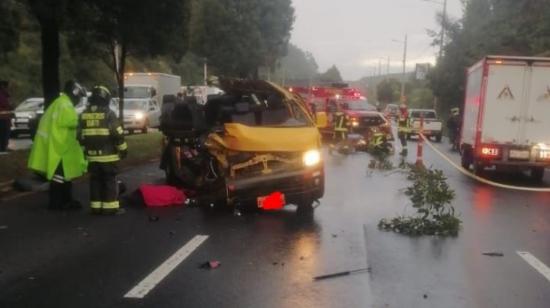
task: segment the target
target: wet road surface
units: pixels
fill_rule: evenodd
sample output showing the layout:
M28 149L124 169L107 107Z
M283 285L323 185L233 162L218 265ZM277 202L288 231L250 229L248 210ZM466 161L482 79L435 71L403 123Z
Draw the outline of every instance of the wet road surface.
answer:
M274 213L246 213L236 217L230 212L190 208L144 209L129 203L125 215L108 217L89 216L85 210L72 212L50 212L44 209L46 194L30 195L0 203L0 307L547 307L550 302L550 281L540 272L518 255L516 251L526 251L546 265L550 266L550 194L516 192L493 188L466 178L426 148L426 163L444 171L458 195L453 204L464 222L458 238L421 237L412 238L377 230L379 219L409 213L410 209L402 189L408 185L405 175L398 172L367 171L368 155L325 156L326 174L326 194L312 217L297 216L293 207ZM123 298L126 293L198 235L207 235L207 239L199 245L142 298ZM142 182L161 182L163 177L154 164L134 168L122 175L132 191ZM371 272L313 282L313 276L368 267ZM199 265L208 260L219 260L222 266L212 270L199 269ZM84 201L88 196L86 182L76 185L77 195ZM502 252L504 257L489 257L481 254L490 251ZM528 180L516 177L505 181L528 184ZM456 161L458 156L439 146ZM159 217L158 221L151 221L150 217Z

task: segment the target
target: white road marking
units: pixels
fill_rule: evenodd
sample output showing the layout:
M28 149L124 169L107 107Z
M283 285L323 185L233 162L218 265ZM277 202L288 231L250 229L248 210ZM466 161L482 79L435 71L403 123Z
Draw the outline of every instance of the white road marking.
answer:
M528 252L522 251L517 251L517 254L523 258L526 262L534 268L541 274L549 281L550 281L550 268L534 256Z
M142 298L145 296L159 283L172 271L206 240L208 239L208 235L197 235L188 242L158 267L133 288L124 295L124 298Z

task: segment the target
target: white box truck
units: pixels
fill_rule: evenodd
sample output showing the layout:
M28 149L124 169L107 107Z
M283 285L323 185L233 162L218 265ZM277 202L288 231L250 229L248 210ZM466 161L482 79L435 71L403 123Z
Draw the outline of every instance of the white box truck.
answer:
M180 91L181 83L181 77L179 76L161 73L125 73L124 77L125 79L125 98L131 99L144 98L152 98L161 106L164 95L175 95Z
M542 180L546 166L550 166L550 58L497 56L488 56L467 70L467 79L460 144L461 148L462 166L467 169L473 165L476 172L480 172L486 167L494 167L505 170L530 170L532 178Z

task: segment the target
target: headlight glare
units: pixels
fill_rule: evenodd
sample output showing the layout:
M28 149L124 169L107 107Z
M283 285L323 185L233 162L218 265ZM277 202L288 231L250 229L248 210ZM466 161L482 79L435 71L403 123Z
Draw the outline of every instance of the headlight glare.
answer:
M305 166L310 167L314 166L320 163L321 159L321 155L319 151L317 150L312 150L305 152L303 155L303 162Z

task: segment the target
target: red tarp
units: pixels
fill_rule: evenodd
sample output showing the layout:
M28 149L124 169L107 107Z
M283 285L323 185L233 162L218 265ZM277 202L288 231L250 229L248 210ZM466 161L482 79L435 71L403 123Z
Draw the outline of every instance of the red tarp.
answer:
M165 185L149 185L145 184L140 186L140 190L143 197L144 202L147 207L161 207L175 205L183 205L186 199L186 195L180 190L174 187Z

